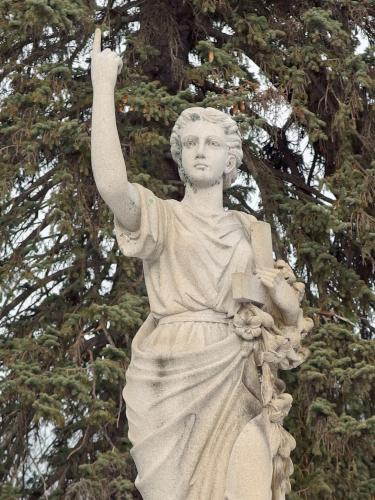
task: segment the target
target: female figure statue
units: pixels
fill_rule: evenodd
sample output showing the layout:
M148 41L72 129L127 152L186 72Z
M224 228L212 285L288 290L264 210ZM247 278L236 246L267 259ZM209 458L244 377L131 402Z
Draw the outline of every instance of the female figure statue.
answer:
M291 472L290 451L294 446L294 440L280 425L290 407L291 399L277 375L277 368L291 368L302 362L307 353L300 347L300 338L310 327L299 306L304 289L283 261L267 269L258 267L250 228L257 222L253 216L223 209L223 190L232 184L242 158L241 139L235 122L226 114L211 108L189 108L180 115L171 134L171 150L185 186L183 201L161 200L143 186L129 183L115 123L114 90L120 60L111 50L100 50L100 30L96 30L92 58L92 77L94 92L92 131L92 162L95 180L100 194L114 213L116 237L125 256L142 258L151 314L135 336L132 346L132 360L127 372L124 393L132 451L138 473L136 485L145 500L259 500L282 499L289 487L288 477ZM255 297L236 299L233 292L233 277L238 275L259 280L268 298L263 310Z

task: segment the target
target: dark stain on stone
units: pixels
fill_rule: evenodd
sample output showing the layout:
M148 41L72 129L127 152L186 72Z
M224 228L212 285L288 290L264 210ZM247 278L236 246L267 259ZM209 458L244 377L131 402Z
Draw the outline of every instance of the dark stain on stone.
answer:
M153 389L155 393L160 394L161 394L162 384L161 382L157 380L158 381L151 382L152 389Z
M167 367L169 362L167 358L163 357L157 357L155 361L160 371L164 374L163 370Z

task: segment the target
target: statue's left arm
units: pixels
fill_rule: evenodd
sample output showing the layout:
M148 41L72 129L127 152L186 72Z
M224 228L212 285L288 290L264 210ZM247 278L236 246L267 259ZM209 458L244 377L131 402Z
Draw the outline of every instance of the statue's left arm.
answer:
M296 326L298 321L300 310L300 302L304 293L304 287L302 283L297 283L294 275L290 267L283 261L280 260L275 263L274 269L266 268L258 268L257 273L260 277L261 282L266 288L273 306L277 308L281 316L285 326Z

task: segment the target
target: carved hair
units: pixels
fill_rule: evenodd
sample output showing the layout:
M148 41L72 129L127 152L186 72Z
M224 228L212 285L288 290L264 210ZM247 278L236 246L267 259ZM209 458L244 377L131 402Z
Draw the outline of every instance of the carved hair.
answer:
M241 139L237 124L228 114L210 107L207 108L193 107L184 110L177 119L172 131L170 141L172 157L178 166L179 174L181 179L184 183L188 182L181 162L182 151L181 130L190 122L202 120L219 125L223 128L226 138L226 143L229 148L229 155L234 155L236 162L235 168L228 174L224 174L223 183L223 188L228 189L233 183L237 177L238 173L238 167L241 165L243 156Z

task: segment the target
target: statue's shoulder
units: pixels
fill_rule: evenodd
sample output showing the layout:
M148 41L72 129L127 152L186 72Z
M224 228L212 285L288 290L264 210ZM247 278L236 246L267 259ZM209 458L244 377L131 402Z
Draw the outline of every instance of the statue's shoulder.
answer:
M257 218L247 213L239 211L233 211L235 210L231 211L233 215L241 225L243 229L244 233L249 241L250 243L251 241L251 228L253 224L257 222Z
M237 219L244 225L249 225L258 221L256 217L250 214L244 212L238 211L232 211L232 212Z
M245 216L247 221L251 223L252 222L258 222L258 219L254 216L250 214L242 212L240 213L244 216Z

